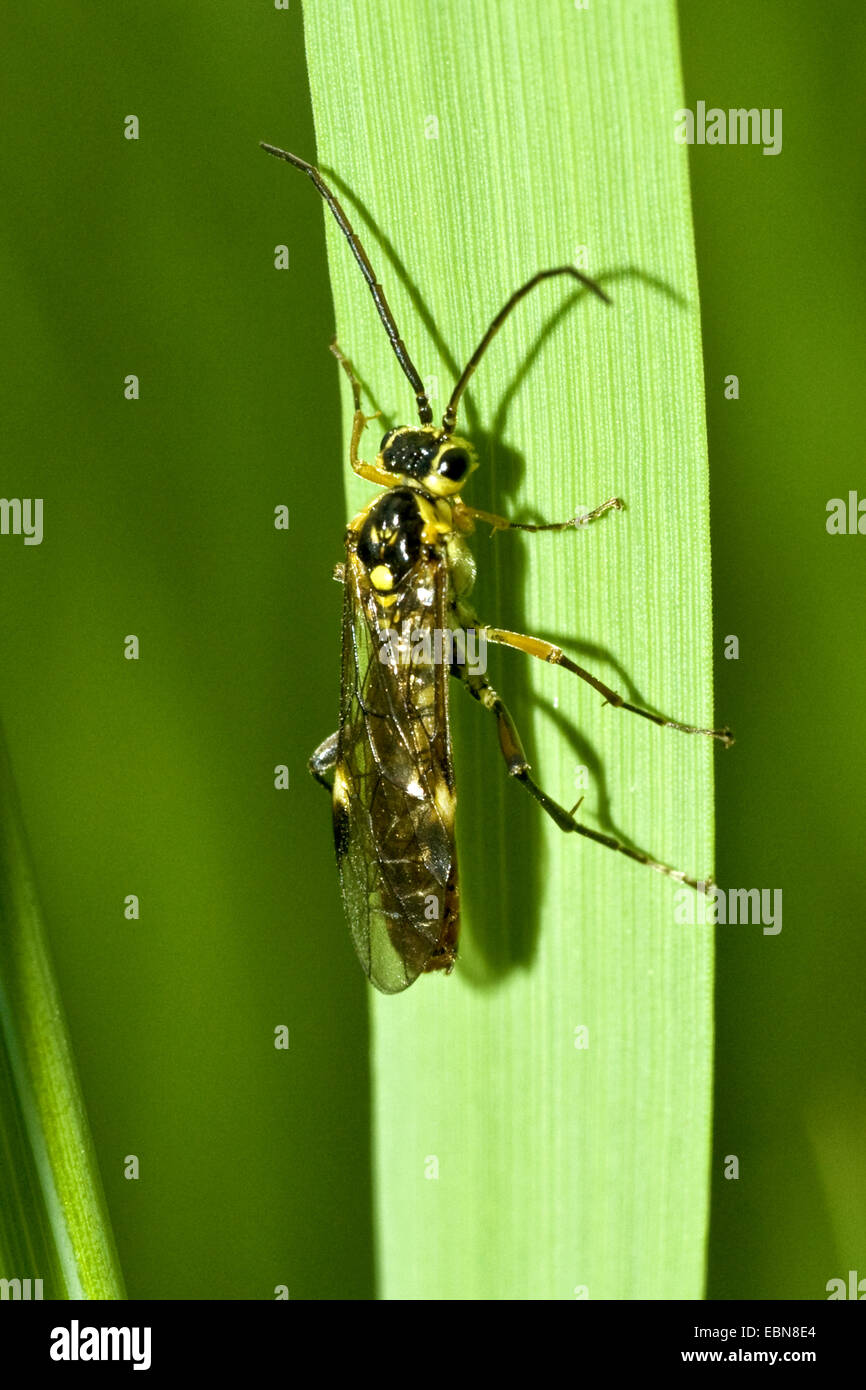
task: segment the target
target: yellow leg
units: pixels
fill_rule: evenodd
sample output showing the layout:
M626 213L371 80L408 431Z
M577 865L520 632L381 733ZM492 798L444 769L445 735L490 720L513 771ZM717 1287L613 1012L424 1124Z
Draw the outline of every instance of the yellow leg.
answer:
M361 437L368 422L379 417L380 411L370 416L366 416L361 409L361 385L354 372L350 361L342 352L335 339L330 345L330 349L347 375L351 385L355 410L350 445L350 461L353 471L366 480L387 487L393 486L393 476L373 464L368 464L359 458L358 453Z
M678 722L627 702L616 692L568 658L559 647L543 639L490 627L482 627L481 631L487 640L514 648L543 661L561 666L586 682L604 696L606 703L639 715L662 727L669 727L685 733L698 734L719 739L729 748L735 741L729 729L706 729Z
M587 513L573 517L564 522L539 524L517 523L495 514L467 506L461 502L455 506L455 518L460 529L469 530L477 519L490 525L493 531L508 529L518 529L531 532L552 531L562 531L568 529L577 529L588 524L611 509L621 510L624 505L620 498L611 498Z

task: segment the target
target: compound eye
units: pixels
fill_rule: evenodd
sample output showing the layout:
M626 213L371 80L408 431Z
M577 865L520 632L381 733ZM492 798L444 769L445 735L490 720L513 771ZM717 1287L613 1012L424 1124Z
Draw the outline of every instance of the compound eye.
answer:
M444 451L437 462L437 471L438 475L456 483L462 481L469 468L469 456L464 450L457 448L452 448Z

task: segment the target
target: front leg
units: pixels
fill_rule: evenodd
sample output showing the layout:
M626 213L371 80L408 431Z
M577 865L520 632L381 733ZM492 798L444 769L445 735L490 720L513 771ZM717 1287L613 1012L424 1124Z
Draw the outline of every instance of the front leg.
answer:
M453 505L455 520L459 529L471 531L477 519L490 525L493 531L508 529L518 529L531 532L552 531L563 531L569 529L577 529L590 523L611 509L622 510L624 505L621 499L614 497L597 506L587 513L578 515L564 522L536 524L514 522L495 514L467 506L462 501Z
M350 361L342 352L335 338L329 349L336 358L348 377L352 391L354 407L353 427L350 443L350 461L353 471L366 480L381 486L389 487L393 485L394 477L372 464L368 464L359 458L358 453L361 437L366 426L371 420L378 418L380 411L368 417L361 411L361 384L355 374Z

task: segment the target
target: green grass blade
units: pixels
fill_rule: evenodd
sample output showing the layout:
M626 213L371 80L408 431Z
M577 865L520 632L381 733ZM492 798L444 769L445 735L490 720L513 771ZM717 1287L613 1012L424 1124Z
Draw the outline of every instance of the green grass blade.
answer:
M618 494L628 508L575 535L475 537L481 619L556 639L613 687L687 722L712 720L710 571L702 365L686 151L673 140L674 112L682 103L674 4L616 0L582 9L563 0L381 0L377 3L306 4L306 35L320 167L338 173L344 199L440 412L453 380L501 303L536 269L575 260L606 280L614 308L548 283L518 309L477 371L465 417L483 456L466 500L513 517L559 519ZM425 978L400 998L374 998L375 1167L381 1294L394 1298L661 1298L701 1298L704 1279L710 1133L712 929L677 924L678 885L603 849L561 834L504 774L490 717L456 690L453 696L464 917L461 961L453 978ZM541 785L567 806L583 794L586 823L619 832L661 859L701 876L712 873L712 746L615 711L567 674L508 652L490 655L490 677L513 710ZM411 421L413 403L349 248L326 220L337 330L383 420L370 427L361 453L370 457L385 424ZM349 479L349 506L361 506L371 489ZM298 174L293 198L315 196Z
M0 731L0 1135L0 1277L9 1280L42 1280L42 1296L47 1299L119 1299L125 1296L65 1021L49 955L8 754ZM30 1297L39 1297L31 1281Z

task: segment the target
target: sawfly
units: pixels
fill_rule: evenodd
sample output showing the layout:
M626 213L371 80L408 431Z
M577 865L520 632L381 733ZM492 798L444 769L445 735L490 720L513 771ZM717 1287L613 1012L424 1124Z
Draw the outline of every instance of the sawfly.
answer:
M434 424L430 401L364 250L341 205L316 168L292 154L263 143L262 148L308 175L332 212L364 276L394 352L414 392L419 423L388 429L372 464L359 458L360 439L370 418L362 412L360 382L336 342L330 346L350 384L355 405L349 457L355 474L386 489L347 525L344 560L334 574L344 584L340 726L310 757L310 773L331 792L335 846L347 919L357 955L370 982L383 993L400 993L426 971L451 971L456 958L460 916L455 831L456 794L449 723L448 677L456 678L495 719L507 772L525 787L562 831L576 833L699 890L708 886L640 851L577 821L574 814L548 796L532 776L514 720L478 665L469 659L470 639L501 644L562 667L588 683L611 705L667 727L732 742L730 732L685 725L629 703L547 640L479 623L470 602L476 567L466 540L478 520L500 530L561 531L583 527L623 502L612 497L587 513L559 523L523 524L467 506L459 494L478 463L472 443L456 433L459 401L490 342L519 302L544 280L569 275L604 303L611 303L601 286L571 265L540 270L514 292L490 324L455 385L440 425Z

